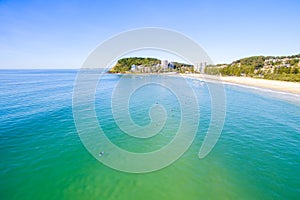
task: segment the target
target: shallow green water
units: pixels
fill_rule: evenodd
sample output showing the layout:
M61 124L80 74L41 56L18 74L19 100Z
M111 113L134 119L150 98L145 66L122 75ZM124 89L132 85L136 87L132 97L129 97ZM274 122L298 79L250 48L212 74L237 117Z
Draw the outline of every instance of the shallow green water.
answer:
M201 113L200 126L196 137L190 148L181 158L171 165L161 170L145 174L131 174L117 171L106 167L89 154L81 142L77 134L72 113L72 99L73 83L76 76L76 71L15 71L0 71L0 154L1 158L0 169L0 199L298 199L300 195L300 107L294 104L273 97L272 93L229 85L226 86L226 120L222 134L217 144L211 153L201 161L198 157L198 152L210 122L210 98L206 87L194 86L200 100L200 109ZM136 152L147 152L161 148L171 140L177 127L179 113L176 109L178 106L172 94L159 87L152 87L146 88L133 96L130 108L133 120L140 125L149 123L148 106L158 101L164 104L166 108L174 112L167 121L168 126L159 136L142 141L124 135L114 122L110 108L110 96L113 88L120 77L115 75L108 75L99 87L96 97L96 108L98 119L110 140L122 148ZM150 91L158 95L148 97Z

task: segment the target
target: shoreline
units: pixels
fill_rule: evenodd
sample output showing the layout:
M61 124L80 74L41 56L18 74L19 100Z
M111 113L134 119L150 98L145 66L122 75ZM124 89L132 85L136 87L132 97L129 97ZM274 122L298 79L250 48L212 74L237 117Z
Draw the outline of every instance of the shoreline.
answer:
M204 80L220 82L228 84L234 84L244 86L273 90L274 91L300 95L300 83L298 82L281 81L275 80L262 79L246 77L228 76L220 76L204 74L195 74L165 73L137 73L139 74L133 73L118 73L121 75L153 75L174 76L179 76L189 78L199 79Z
M219 81L226 83L231 83L241 85L254 87L266 89L270 89L276 91L284 92L294 94L300 95L300 83L296 82L278 81L276 80L258 79L247 77L224 76L217 76L202 74L179 74L184 77L185 77L208 80Z

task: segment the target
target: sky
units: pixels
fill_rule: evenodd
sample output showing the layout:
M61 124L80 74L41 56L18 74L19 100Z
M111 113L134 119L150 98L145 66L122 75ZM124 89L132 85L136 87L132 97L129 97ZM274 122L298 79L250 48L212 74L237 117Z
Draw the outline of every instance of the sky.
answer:
M215 63L229 63L240 58L256 55L291 55L300 53L300 28L299 24L300 18L300 1L296 0L242 0L231 1L227 0L197 0L193 1L162 0L158 1L142 0L133 1L129 0L123 1L113 0L87 1L59 1L55 0L47 1L0 0L0 69L31 68L79 68L91 52L100 44L118 33L138 28L153 27L171 29L183 34L195 41L202 47Z

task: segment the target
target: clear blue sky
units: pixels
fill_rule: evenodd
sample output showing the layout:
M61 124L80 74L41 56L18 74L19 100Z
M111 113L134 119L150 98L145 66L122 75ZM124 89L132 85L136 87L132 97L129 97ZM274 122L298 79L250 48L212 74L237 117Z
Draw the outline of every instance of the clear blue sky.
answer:
M215 63L230 62L238 58L255 55L287 55L300 53L300 1L296 0L242 0L232 1L228 0L220 1L210 0L182 1L171 0L152 1L148 0L128 1L105 0L99 1L46 1L0 0L0 68L76 68L80 66L92 50L105 40L114 35L130 29L145 27L160 27L175 30L184 34L193 39L203 47Z

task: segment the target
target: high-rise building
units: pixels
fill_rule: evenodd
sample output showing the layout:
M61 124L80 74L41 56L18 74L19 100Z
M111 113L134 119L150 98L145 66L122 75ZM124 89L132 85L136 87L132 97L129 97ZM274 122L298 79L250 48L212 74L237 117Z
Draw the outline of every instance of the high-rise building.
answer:
M207 62L198 62L200 63L196 63L194 67L194 70L195 72L204 73L205 68L207 64Z
M165 69L169 68L168 67L168 60L161 60L161 66Z

